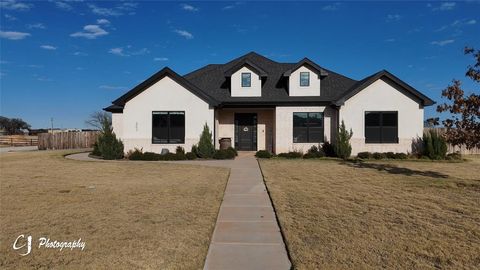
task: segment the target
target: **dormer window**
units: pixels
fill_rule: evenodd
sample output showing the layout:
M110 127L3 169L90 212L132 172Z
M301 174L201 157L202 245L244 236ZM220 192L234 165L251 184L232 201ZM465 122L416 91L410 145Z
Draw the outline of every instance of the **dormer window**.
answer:
M251 87L251 73L241 73L241 86L244 87Z
M310 72L300 72L300 86L305 87L306 87L310 86Z

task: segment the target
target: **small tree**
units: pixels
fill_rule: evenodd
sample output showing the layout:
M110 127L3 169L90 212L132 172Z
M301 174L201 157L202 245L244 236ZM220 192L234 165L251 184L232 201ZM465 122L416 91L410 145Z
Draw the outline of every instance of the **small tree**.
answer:
M104 121L109 121L107 122L111 123L111 114L107 112L103 111L98 111L91 113L89 117L85 122L86 125L93 127L98 130L102 130L103 128Z
M198 156L202 158L212 158L215 152L215 149L212 140L212 134L207 124L205 122L204 128L200 137L200 140L198 144L197 151Z
M458 146L465 145L467 149L480 148L480 95L474 92L466 96L459 80L453 80L453 84L442 91L442 97L447 98L446 102L437 106L437 112L448 112L447 118L441 122L446 128L445 136L446 141L453 145ZM467 71L465 75L477 83L480 83L480 50L466 47L464 50L465 55L472 54L476 62L473 66L468 66ZM438 118L428 119L434 124L438 124Z
M97 139L95 150L99 152L104 159L110 160L115 159L119 159L123 158L124 150L124 146L121 140L117 139L112 126L109 117L104 116L102 120L101 118L102 126L101 133Z
M350 142L350 140L353 135L353 134L352 130L348 131L347 130L345 126L344 122L342 119L341 125L338 132L336 142L334 146L335 152L336 155L341 158L345 160L346 159L351 155L352 148Z
M447 149L447 144L444 137L437 131L433 130L432 130L425 132L423 135L423 155L428 157L431 159L445 159L448 148Z

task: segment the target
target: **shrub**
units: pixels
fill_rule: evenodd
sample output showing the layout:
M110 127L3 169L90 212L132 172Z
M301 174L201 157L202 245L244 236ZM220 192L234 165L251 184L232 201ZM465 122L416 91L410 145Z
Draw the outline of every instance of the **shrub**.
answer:
M98 151L104 159L108 160L119 159L123 158L124 152L124 148L123 144L121 140L117 139L110 121L108 119L104 119L101 133L97 139L96 144L97 142Z
M226 149L221 149L223 150L216 150L213 156L214 159L234 159L235 157L235 153Z
M184 148L180 146L177 146L175 155L176 160L185 160L187 159Z
M384 153L376 152L372 154L372 156L373 158L378 160L379 159L384 159L386 158L386 154Z
M372 157L372 153L368 152L359 152L357 155L358 158L363 159L371 159Z
M431 159L445 159L447 151L447 145L445 140L439 133L434 130L426 131L423 135L423 155L428 157Z
M386 158L391 159L395 159L395 153L391 152L386 152L385 154Z
M238 156L238 153L236 149L230 146L230 147L227 148L227 150L233 152L235 156Z
M407 159L408 157L408 155L404 153L395 153L394 156L395 159Z
M451 153L446 156L446 159L449 160L461 160L462 158L461 154L458 152L454 152L456 153Z
M192 154L193 152L198 158L198 149L197 145L192 145L191 150Z
M335 153L334 146L327 141L325 141L322 146L322 149L326 156L329 157L336 157Z
M348 131L347 130L345 126L343 119L337 135L337 139L334 147L336 156L337 156L345 160L346 159L350 156L351 152L352 149L349 141L353 135L353 134L352 130Z
M162 156L163 155L152 152L145 152L140 160L154 161L161 160L162 160Z
M195 153L191 152L187 152L186 154L186 158L189 160L194 160L198 157L197 156Z
M204 158L212 158L215 152L215 149L212 140L212 134L207 124L205 124L202 133L200 137L200 140L197 147L198 149L197 153L199 157Z
M307 153L303 155L303 158L307 159L312 158L318 158L326 156L322 149L320 149L315 145L313 145L307 152Z
M99 149L98 144L96 141L93 146L93 150L91 154L91 155L99 157L101 157L101 153Z
M143 156L143 153L141 149L135 148L133 151L131 150L128 152L126 157L130 160L142 160Z
M269 151L265 150L260 150L256 152L255 155L258 158L271 158L273 156Z
M300 152L294 151L293 151L286 153L282 153L278 154L278 158L279 157L290 159L302 158L303 154Z
M176 151L177 154L181 153L179 154L185 154L185 151L183 147L181 146L177 146Z

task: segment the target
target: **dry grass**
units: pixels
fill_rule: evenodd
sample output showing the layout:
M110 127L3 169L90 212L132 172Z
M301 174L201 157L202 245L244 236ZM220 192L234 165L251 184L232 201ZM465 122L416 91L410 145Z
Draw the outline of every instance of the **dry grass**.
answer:
M360 163L356 164L321 160L261 160L261 166L283 231L296 269L375 269L379 268L400 269L480 269L480 159L475 157L473 161L461 163L390 161Z
M228 175L228 169L150 162L84 162L63 159L60 152L32 152L28 153L10 153L0 155L1 171L0 256L0 268L69 269L202 269ZM85 250L68 250L38 249L38 237L49 237L53 240L72 241L80 238L87 243ZM19 234L33 235L32 253L24 258L12 249L13 242Z

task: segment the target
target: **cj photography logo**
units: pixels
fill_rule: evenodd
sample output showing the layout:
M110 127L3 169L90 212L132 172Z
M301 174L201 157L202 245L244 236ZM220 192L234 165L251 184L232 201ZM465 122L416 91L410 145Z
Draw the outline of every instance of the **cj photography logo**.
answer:
M35 244L34 247L47 249L57 249L61 251L65 249L68 250L80 249L82 252L85 248L86 244L80 237L78 240L70 241L62 241L52 240L46 237L39 237L37 243L39 244ZM13 243L13 249L19 252L19 256L25 256L31 254L32 250L33 239L31 235L26 235L22 234L17 237Z

